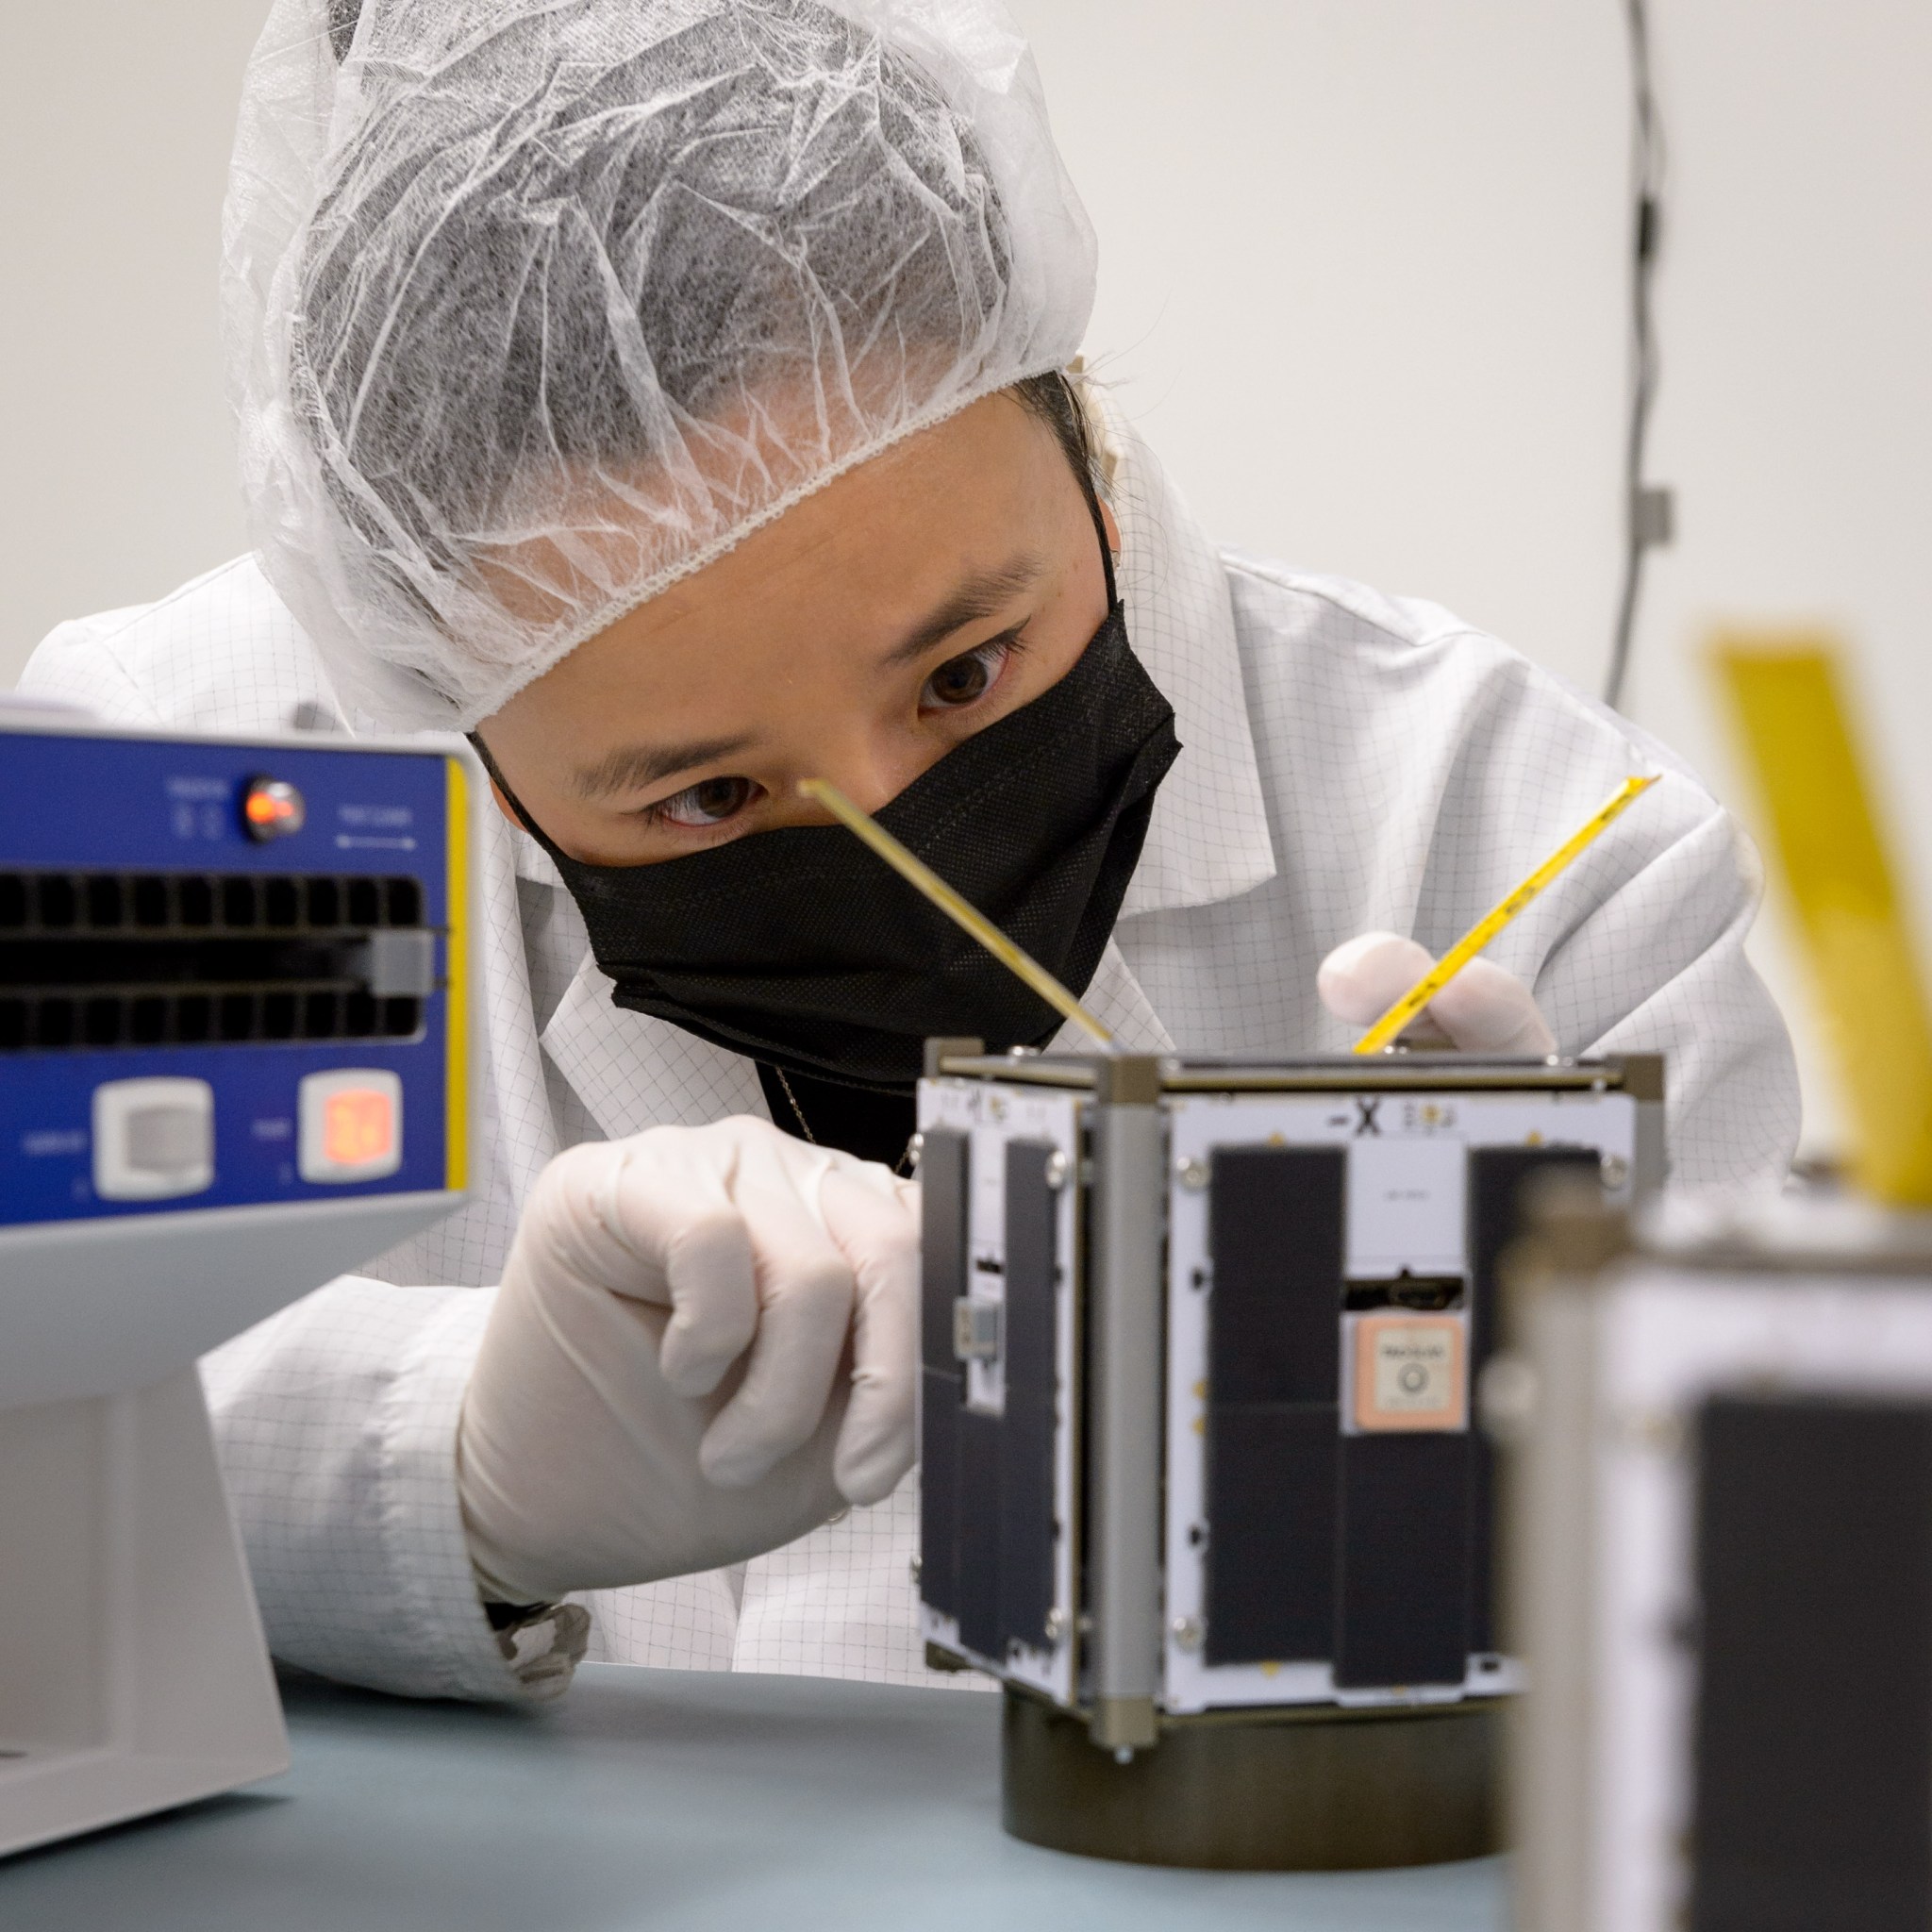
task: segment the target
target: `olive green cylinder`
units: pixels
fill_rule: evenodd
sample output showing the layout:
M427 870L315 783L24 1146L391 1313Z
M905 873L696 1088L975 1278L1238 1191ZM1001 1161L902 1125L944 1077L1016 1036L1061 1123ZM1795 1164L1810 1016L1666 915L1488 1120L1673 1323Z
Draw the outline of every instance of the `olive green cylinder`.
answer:
M1006 1830L1022 1840L1057 1850L1129 1862L1209 1869L1341 1871L1441 1863L1486 1856L1501 1849L1499 1780L1504 1715L1496 1700L1396 1712L1321 1709L1250 1719L1211 1718L1162 1723L1158 1743L1123 1763L1092 1743L1085 1721L1008 1690L1003 1726L1003 1807Z

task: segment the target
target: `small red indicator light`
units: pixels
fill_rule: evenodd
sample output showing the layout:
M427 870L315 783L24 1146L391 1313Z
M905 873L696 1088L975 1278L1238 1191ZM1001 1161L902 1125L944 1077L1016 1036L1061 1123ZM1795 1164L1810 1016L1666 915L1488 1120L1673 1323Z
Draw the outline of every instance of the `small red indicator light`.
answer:
M306 821L306 805L301 793L292 784L266 777L249 779L242 795L242 811L244 825L251 839L263 842L300 832Z

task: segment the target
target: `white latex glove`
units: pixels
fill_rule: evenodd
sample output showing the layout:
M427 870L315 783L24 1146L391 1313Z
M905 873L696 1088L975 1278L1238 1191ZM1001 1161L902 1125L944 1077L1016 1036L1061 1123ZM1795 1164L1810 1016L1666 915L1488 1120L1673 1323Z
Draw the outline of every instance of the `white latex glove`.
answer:
M1461 1051L1502 1056L1548 1056L1557 1051L1555 1038L1537 1007L1531 990L1514 975L1479 956L1462 969L1405 1031L1403 1038L1417 1046L1449 1046ZM1365 1030L1435 963L1432 956L1416 941L1391 933L1372 932L1349 941L1330 953L1318 972L1318 991L1324 1007L1337 1018Z
M464 1400L458 1441L459 1491L474 1564L488 1597L508 1602L548 1601L570 1591L633 1584L722 1566L781 1545L818 1525L842 1503L872 1504L891 1493L912 1461L919 1242L918 1191L882 1166L797 1141L762 1121L736 1117L702 1128L660 1127L622 1141L572 1148L546 1168L525 1211Z

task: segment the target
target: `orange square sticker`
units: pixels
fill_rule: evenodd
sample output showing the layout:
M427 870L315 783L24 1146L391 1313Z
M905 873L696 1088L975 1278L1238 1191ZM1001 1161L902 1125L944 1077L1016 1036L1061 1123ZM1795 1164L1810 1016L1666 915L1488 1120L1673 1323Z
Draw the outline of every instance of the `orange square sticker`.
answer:
M1465 1337L1462 1323L1454 1317L1393 1313L1361 1316L1355 1328L1354 1382L1354 1425L1360 1431L1457 1431L1466 1427Z
M355 1167L388 1158L394 1145L394 1118L391 1096L373 1089L344 1089L329 1094L323 1105L323 1151L326 1159L337 1166Z

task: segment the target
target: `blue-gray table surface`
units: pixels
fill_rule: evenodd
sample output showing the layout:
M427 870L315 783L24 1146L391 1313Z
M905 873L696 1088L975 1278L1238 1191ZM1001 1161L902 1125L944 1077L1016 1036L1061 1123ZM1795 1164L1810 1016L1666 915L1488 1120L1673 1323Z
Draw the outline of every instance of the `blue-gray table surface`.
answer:
M1147 1869L1074 1857L1013 1841L999 1827L996 1696L808 1679L588 1666L565 1701L536 1713L400 1701L300 1679L284 1686L294 1760L290 1774L253 1790L0 1862L0 1926L32 1932L142 1927L144 1932L596 1932L938 1928L938 1932L1122 1932L1195 1924L1299 1932L1497 1932L1506 1921L1500 1860L1372 1874L1240 1874Z

